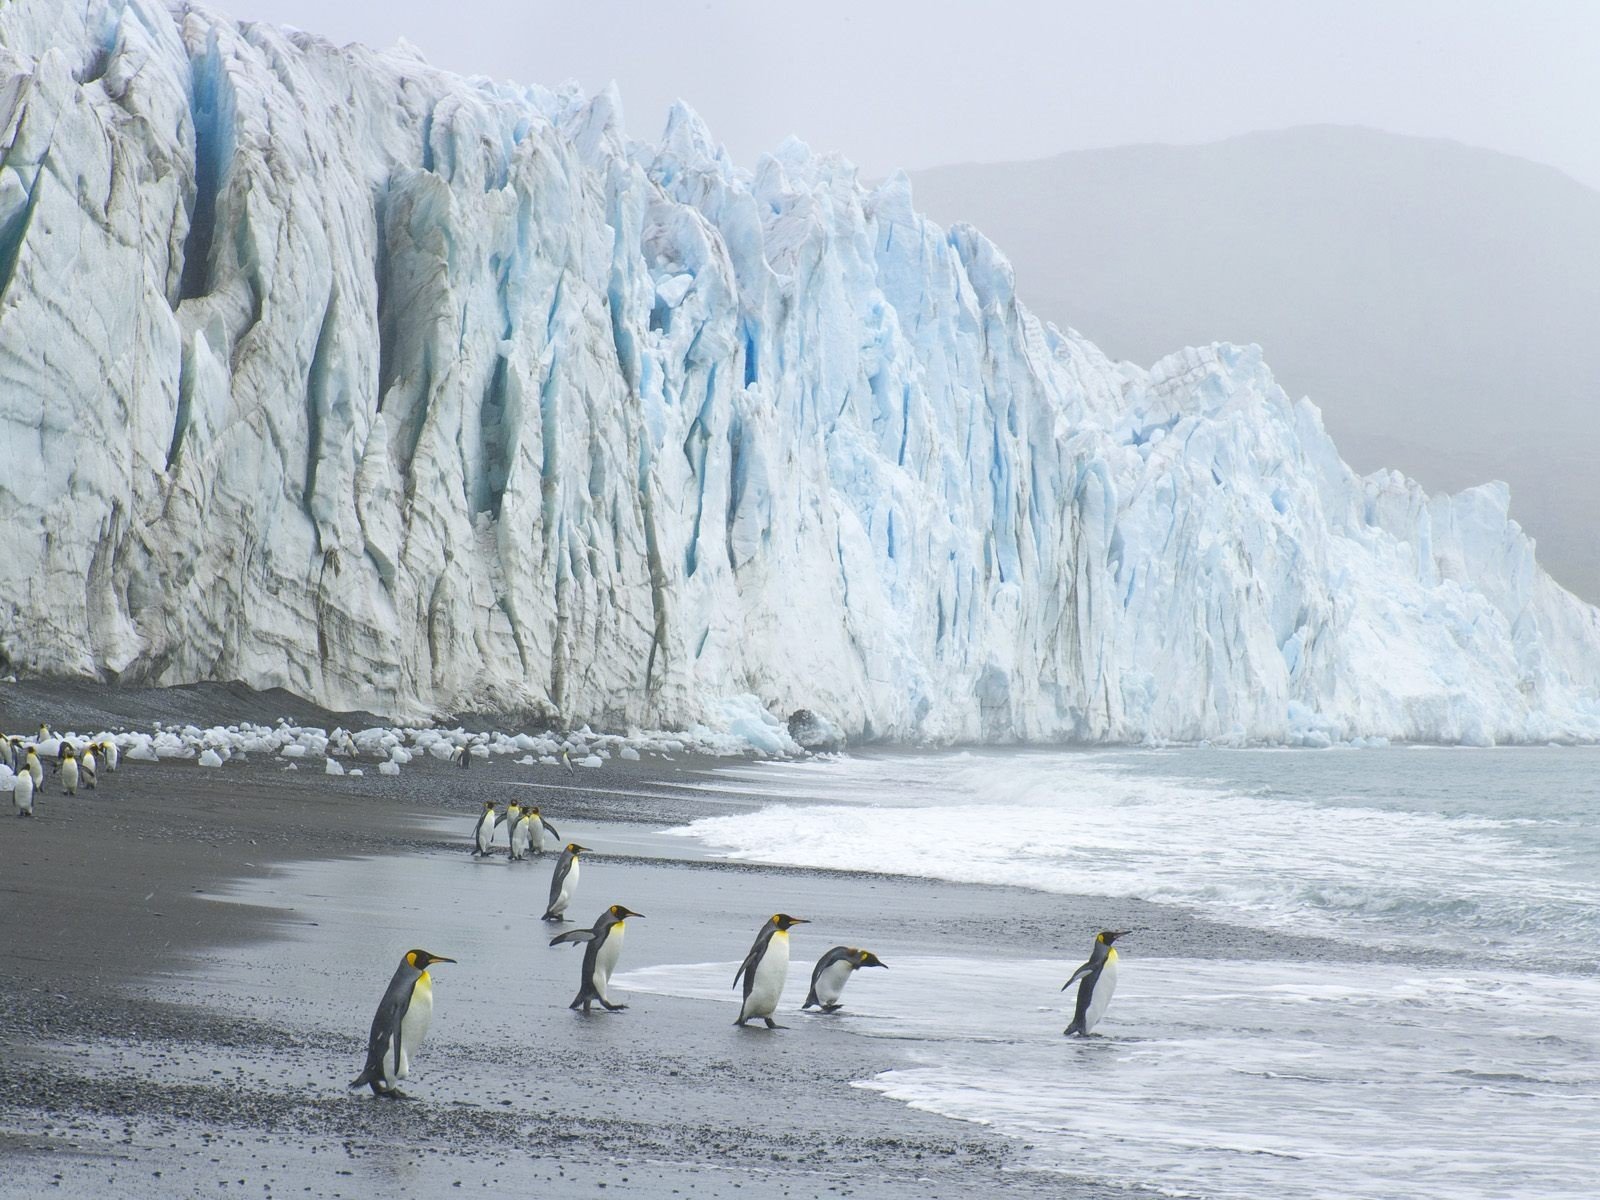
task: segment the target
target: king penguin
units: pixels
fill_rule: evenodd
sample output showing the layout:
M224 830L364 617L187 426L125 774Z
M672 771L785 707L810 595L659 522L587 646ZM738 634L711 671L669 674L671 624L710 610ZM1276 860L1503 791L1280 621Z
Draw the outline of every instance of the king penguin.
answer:
M503 822L507 827L508 841L511 845L511 857L514 861L516 857L514 842L515 827L520 820L521 809L518 801L512 800L496 818L496 831Z
M1107 931L1097 934L1089 960L1077 969L1062 987L1063 992L1074 983L1081 981L1078 993L1074 1018L1064 1033L1069 1036L1075 1034L1088 1036L1104 1014L1115 991L1118 969L1118 953L1113 946L1114 941L1132 931Z
M840 1008L839 998L845 985L855 970L865 967L879 967L887 969L887 965L869 951L845 946L836 946L824 954L817 962L812 973L810 991L801 1009L819 1007L823 1013L833 1013Z
M119 764L119 753L116 743L111 737L107 736L102 742L102 760L108 772L116 774Z
M410 1061L422 1043L431 1020L433 1006L431 977L427 968L436 963L456 961L414 948L405 954L379 1005L370 1030L366 1064L361 1074L348 1085L352 1089L368 1085L376 1096L401 1099L409 1098L396 1087L397 1081L408 1077Z
M80 777L85 787L91 790L97 789L97 764L94 752L94 747L91 743L81 752L79 768Z
M69 747L64 753L60 760L59 771L62 782L64 795L75 796L79 780L79 772L77 760L74 753Z
M608 997L608 984L621 950L624 934L624 923L627 918L644 916L621 905L611 905L596 921L592 929L568 931L551 939L550 946L566 943L586 943L580 978L580 990L568 1008L589 1014L593 1002L597 1001L608 1011L620 1011L626 1008L626 1004L613 1004Z
M560 920L571 900L580 876L579 854L590 849L574 843L569 843L562 852L553 873L547 910L542 919L548 921Z
M558 845L560 836L556 828L542 817L540 809L536 806L523 811L529 818L530 845L535 855L542 855L545 848L545 836L547 832Z
M734 1024L741 1026L754 1017L761 1017L769 1030L779 1028L773 1017L787 974L790 952L788 931L792 926L809 921L779 913L771 917L762 927L733 981L735 987L743 980L743 998L740 1013Z
M482 857L490 855L496 822L495 806L493 800L486 800L484 809L475 825L473 857Z
M44 775L44 769L39 757L35 746L30 745L27 750L25 762L25 768L32 778L36 791L43 787Z
M520 861L526 856L529 840L528 817L527 813L514 802L507 807L507 815L510 861Z
M33 817L34 780L31 774L25 771L14 777L12 784L14 805L19 817Z

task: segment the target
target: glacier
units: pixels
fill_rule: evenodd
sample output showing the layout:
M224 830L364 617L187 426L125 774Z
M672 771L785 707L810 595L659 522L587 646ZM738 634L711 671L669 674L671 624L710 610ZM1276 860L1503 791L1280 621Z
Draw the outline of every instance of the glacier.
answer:
M1499 484L1432 498L1395 473L1358 477L1343 464L1313 404L1284 395L1254 346L1188 348L1142 370L1034 318L1018 298L1007 259L972 227L940 228L917 214L904 176L867 189L849 162L791 140L743 171L681 104L655 144L626 137L618 94L519 86L438 72L406 48L384 53L156 0L12 0L0 7L0 562L0 653L12 669L155 685L224 678L398 716L464 709L529 711L561 723L654 728L728 722L746 698L776 715L806 708L858 740L1326 742L1381 738L1478 743L1600 739L1600 615L1543 574Z

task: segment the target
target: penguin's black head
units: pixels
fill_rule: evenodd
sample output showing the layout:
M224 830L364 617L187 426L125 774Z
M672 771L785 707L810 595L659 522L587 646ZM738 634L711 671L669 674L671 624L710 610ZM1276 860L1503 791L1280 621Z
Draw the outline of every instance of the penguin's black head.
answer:
M802 923L809 923L807 919L797 918L779 912L770 919L779 931L786 931L795 925Z
M487 800L484 802L486 810L492 810L495 806L495 802L492 800Z
M1100 932L1096 940L1108 946L1109 946L1119 938L1124 936L1133 931L1129 930L1117 931L1106 930Z
M642 917L645 915L633 911L621 905L611 905L609 911L612 917L618 920L622 920L629 917Z
M414 949L407 952L405 956L406 964L418 970L426 970L433 964L441 962L455 963L454 959L436 955L421 949Z
M880 960L874 953L859 949L856 953L858 967L881 967L887 970L887 965Z
M576 843L569 843L566 850L576 856L581 852L591 852L591 848L584 847Z
M540 810L537 806L533 806L524 809L524 811L529 812L535 816L540 816Z

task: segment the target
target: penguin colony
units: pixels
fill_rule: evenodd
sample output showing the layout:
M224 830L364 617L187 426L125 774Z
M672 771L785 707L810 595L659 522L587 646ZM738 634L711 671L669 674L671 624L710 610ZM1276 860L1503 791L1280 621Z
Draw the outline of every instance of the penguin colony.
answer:
M397 1084L408 1078L411 1064L429 1029L433 1008L432 966L457 961L419 948L406 951L384 992L370 1027L365 1065L349 1088L369 1087L376 1097L409 1099ZM101 772L116 773L120 757L116 742L107 735L91 740L54 737L44 724L34 739L12 736L0 739L0 790L9 784L17 817L33 818L37 799L45 795L46 763L50 763L64 797L99 788ZM808 920L779 912L763 922L732 983L743 992L736 1027L759 1019L768 1030L784 1028L774 1019L790 964L790 931ZM623 945L626 921L645 915L613 903L588 927L563 932L550 939L549 946L582 945L583 951L578 991L569 1007L588 1015L597 1002L606 1012L622 1012L628 1005L612 1001L608 988ZM494 840L500 825L506 825L510 862L541 858L548 845L560 845L560 834L536 806L510 802L502 812L488 799L473 825L470 853L481 861L495 855ZM1096 934L1089 957L1062 986L1063 991L1078 983L1074 1015L1064 1034L1088 1037L1103 1017L1116 988L1119 955L1113 944L1131 930L1104 930ZM840 944L827 950L814 964L803 1010L837 1013L845 985L858 969L887 966L873 952ZM581 876L581 856L592 849L572 841L560 851L553 873L544 921L562 921L573 901ZM471 747L463 746L455 761L461 769L470 766ZM565 750L559 760L568 773L574 769Z
M47 725L42 724L36 736L31 739L16 735L0 736L0 792L10 791L14 810L18 818L33 818L47 793L46 776L52 777L61 795L72 798L82 791L97 791L103 775L117 772L120 758L116 743L107 734L95 740L54 736Z

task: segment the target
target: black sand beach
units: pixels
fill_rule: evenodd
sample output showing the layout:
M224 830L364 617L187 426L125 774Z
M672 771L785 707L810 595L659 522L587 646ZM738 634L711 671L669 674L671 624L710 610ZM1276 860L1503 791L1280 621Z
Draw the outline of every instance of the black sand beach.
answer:
M474 862L466 852L468 826L484 800L536 795L565 835L595 846L573 916L583 925L606 903L623 902L649 916L631 925L621 967L739 959L761 921L780 908L812 918L790 976L839 939L892 955L957 952L998 957L1056 947L1069 967L1085 929L1112 922L1140 927L1143 953L1227 953L1231 931L1147 905L870 875L752 867L667 852L654 830L758 801L700 787L714 763L650 760L576 774L491 760L466 771L420 757L397 777L334 778L264 758L207 771L190 762L127 763L96 792L69 800L47 785L37 820L0 819L0 892L9 951L0 982L0 1194L350 1196L471 1194L875 1196L1092 1195L1061 1176L1026 1169L1026 1146L849 1086L905 1062L906 1044L843 1035L835 1020L791 1012L779 1033L733 1028L731 1005L637 993L627 1013L586 1018L568 1011L579 955L545 945L553 929L540 921L551 863ZM436 1020L412 1079L413 1104L385 1103L344 1089L359 1068L369 1017L399 954L414 944L463 960L436 970ZM133 725L128 701L7 689L6 720L17 729ZM199 693L209 724L268 714L214 709L218 696ZM165 697L162 720L182 719L195 698ZM272 698L233 696L223 703L272 707Z

